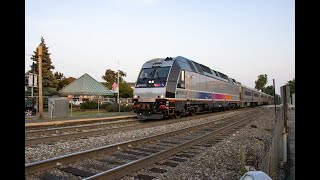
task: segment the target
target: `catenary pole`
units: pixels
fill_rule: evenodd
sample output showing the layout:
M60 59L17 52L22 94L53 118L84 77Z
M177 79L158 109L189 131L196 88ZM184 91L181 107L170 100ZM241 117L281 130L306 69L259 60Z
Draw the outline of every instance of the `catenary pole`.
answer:
M117 79L118 85L118 95L117 96L119 108L119 113L120 111L120 101L119 96L120 88L119 75L119 60L118 62L118 75Z
M273 79L274 95L274 100L275 112L275 116L276 114L276 100L275 87L275 79Z
M39 83L38 81L39 85L39 118L42 119L43 117L43 102L42 95L43 97L42 92L42 42L38 47L38 66L39 74L38 72L39 76Z

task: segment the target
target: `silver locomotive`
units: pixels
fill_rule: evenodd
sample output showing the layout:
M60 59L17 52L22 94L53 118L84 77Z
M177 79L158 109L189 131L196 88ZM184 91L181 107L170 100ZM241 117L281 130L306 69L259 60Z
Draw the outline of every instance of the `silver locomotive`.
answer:
M216 71L194 61L178 55L177 57L157 58L147 61L142 67L135 85L133 102L134 104L133 108L139 119L160 119L171 116L179 118L183 115L194 115L200 111L213 111L217 109L224 110L242 107L253 106L272 103L273 97L269 95L242 85L234 79L220 72Z

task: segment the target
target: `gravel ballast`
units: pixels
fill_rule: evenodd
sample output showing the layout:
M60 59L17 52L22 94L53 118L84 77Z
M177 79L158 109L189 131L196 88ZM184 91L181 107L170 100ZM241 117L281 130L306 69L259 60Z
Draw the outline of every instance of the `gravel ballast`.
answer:
M252 166L256 169L258 169L265 152L268 147L272 137L272 132L275 122L274 110L266 110L269 111L233 134L219 142L213 146L208 148L194 157L185 162L179 163L179 165L175 167L169 167L163 166L160 168L168 170L164 173L154 173L147 170L153 168L159 168L159 165L152 165L148 167L148 169L143 169L128 176L122 178L123 180L132 179L139 174L152 176L156 179L191 179L200 180L204 179L217 180L229 180L238 179L242 176L240 168L242 164L248 166ZM242 148L245 159L243 163L240 160L240 149Z
M139 129L131 131L119 132L114 133L100 136L96 137L89 137L85 139L79 139L70 140L63 142L58 142L50 144L39 144L35 146L29 146L25 148L25 163L29 163L47 159L81 151L95 148L112 144L141 138L166 132L180 129L211 121L226 116L226 114L221 114L208 117L196 119L189 121L182 122L166 125L159 126L150 128ZM235 112L229 112L228 116L235 114L237 114L236 110Z
M184 151L193 151L195 156L191 158L187 158L186 162L179 162L177 166L173 167L154 164L147 167L122 178L124 180L135 180L134 176L143 175L153 176L158 180L167 179L171 180L180 179L195 179L200 180L204 179L217 180L228 180L239 179L243 175L241 169L242 165L251 166L258 170L265 153L270 144L275 123L274 109L269 109L243 128L210 147L203 147L196 149L188 149ZM26 147L25 152L26 163L29 163L62 155L103 146L120 142L136 139L161 133L188 127L217 119L226 114L209 117L196 119L191 121L181 122L173 124L124 132L119 132L97 137L88 137L88 139L77 139L72 141L60 142L51 145L43 144L31 147ZM65 178L69 176L68 174L52 169L49 174L60 175ZM166 172L162 173L150 172L151 168L156 168L166 170ZM166 159L158 162L169 162L176 163L178 162ZM81 167L82 161L74 164L75 167ZM27 179L39 179L30 175ZM90 169L91 172L98 173L95 169ZM80 178L70 176L70 179L76 179ZM95 164L96 160L88 160ZM280 179L273 176L274 180Z

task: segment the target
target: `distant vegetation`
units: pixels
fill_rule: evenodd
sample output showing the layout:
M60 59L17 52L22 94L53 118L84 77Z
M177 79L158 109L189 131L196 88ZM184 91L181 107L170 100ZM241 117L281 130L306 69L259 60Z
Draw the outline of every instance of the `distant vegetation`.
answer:
M287 85L289 85L290 89L290 94L291 96L294 92L295 94L295 78L292 78L294 79L289 81L288 80Z
M273 96L274 94L274 89L273 85L272 85L265 87L265 85L266 85L268 81L268 77L267 74L262 74L258 76L258 78L255 82L255 88L259 90L260 90L265 93ZM290 80L287 82L287 86L288 84L290 88L290 94L291 96L294 92L295 94L295 78L292 79L294 80ZM276 94L276 97L280 95Z
M59 90L60 90L64 87L69 84L69 83L66 78L63 74L57 71L54 74L53 71L55 68L52 64L51 58L50 57L49 48L46 46L45 41L43 37L41 37L42 53L42 76L43 92L43 96L48 96L57 95ZM30 67L32 68L25 74L34 73L38 74L38 49L36 46L36 50L35 50L33 55L32 55L31 59L33 63ZM25 93L25 95L30 95L31 93L31 87L27 87L27 89ZM34 88L34 95L38 95L38 88Z
M53 71L55 68L52 64L49 51L49 47L46 46L45 41L43 37L41 37L42 53L42 72L43 92L43 96L49 96L58 95L58 91L69 84L77 78L70 77L66 78L63 73L57 71L53 73ZM120 70L119 72L120 78L119 76L120 86L120 97L125 98L131 98L133 95L133 89L125 82L123 78L126 77L126 73ZM101 78L107 81L106 85L108 89L112 89L112 85L117 79L117 72L110 69L107 69L105 73ZM33 73L38 74L38 48L37 46L31 59L34 63L30 65L31 69L25 74ZM27 86L27 88L25 92L26 97L31 95L31 87ZM34 96L38 96L38 88L34 88ZM113 97L118 97L115 93ZM26 84L27 85L27 81Z
M119 88L119 96L122 98L132 98L133 96L133 89L127 84L126 83L123 78L126 77L126 73L120 70L119 71L119 79L120 83ZM106 86L108 89L112 89L112 84L115 82L117 82L117 78L118 76L117 71L114 71L110 69L107 69L105 72L104 76L102 76L102 79L106 80ZM113 97L117 97L117 93L116 95L115 93Z

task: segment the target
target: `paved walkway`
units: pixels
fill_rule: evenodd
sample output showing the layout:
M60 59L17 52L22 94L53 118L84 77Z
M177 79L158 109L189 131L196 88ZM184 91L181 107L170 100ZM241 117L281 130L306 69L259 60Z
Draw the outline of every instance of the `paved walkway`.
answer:
M285 172L285 180L295 180L295 110L288 110L288 159Z

